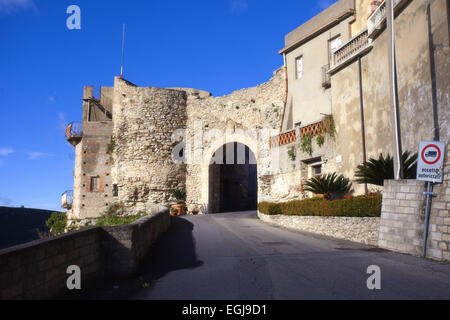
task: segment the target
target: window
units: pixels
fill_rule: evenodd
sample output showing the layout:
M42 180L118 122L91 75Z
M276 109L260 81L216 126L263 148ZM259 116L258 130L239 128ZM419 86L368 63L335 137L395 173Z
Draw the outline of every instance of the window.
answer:
M318 164L320 165L316 165L312 167L312 173L313 177L323 176L322 175L322 164Z
M302 78L303 74L303 56L299 56L301 57L296 58L296 75L297 79L298 79Z
M95 176L90 178L90 191L92 192L96 192L100 191L100 178L99 176Z
M342 38L340 35L334 38L329 41L330 55L330 60L334 51L339 48L342 44Z

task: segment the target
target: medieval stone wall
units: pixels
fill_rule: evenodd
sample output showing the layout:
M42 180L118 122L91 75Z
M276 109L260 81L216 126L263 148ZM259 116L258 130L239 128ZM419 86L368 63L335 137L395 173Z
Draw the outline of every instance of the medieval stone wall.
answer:
M186 92L168 89L138 87L120 78L115 78L113 117L114 121L113 134L114 143L112 176L113 184L117 186L118 193L115 200L121 202L134 213L141 211L153 212L170 203L173 190L185 188L185 165L175 163L172 158L172 151L177 142L172 140L172 134L178 129L186 128Z
M209 179L209 167L214 153L225 144L231 142L238 142L248 146L255 155L258 168L259 195L263 195L265 182L263 178L266 174L271 174L272 161L269 146L269 136L279 132L280 121L284 106L285 86L285 70L281 68L274 72L273 78L269 81L256 87L240 90L222 97L212 97L189 94L187 109L186 153L187 169L186 186L187 192L187 203L189 211L196 209L204 212L208 212L208 207L210 192L210 183L215 183Z

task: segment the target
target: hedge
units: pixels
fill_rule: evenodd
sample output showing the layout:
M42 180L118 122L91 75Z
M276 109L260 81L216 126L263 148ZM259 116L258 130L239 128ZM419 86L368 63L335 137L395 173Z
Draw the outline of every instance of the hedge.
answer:
M306 216L331 216L354 217L381 217L382 195L375 195L373 196L360 196L346 199L330 201L319 198L315 198L303 200L298 200L282 203L275 203L263 202L258 204L258 209L260 213L271 215L283 215Z

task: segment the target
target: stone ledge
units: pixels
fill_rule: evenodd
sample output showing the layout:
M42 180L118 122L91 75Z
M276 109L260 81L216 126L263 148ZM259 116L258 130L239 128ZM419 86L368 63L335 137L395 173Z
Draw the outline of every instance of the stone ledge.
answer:
M0 250L0 299L46 299L56 297L62 293L67 292L66 284L67 276L66 271L68 266L77 265L81 268L82 284L89 280L113 276L118 277L127 277L133 275L150 248L170 226L171 219L168 208L154 215L145 217L129 225L110 227L91 227L47 239L34 241L29 243Z
M275 215L277 216L266 215L258 212L258 216L262 221L290 229L320 234L327 236L375 246L378 245L380 218L376 217L329 217L307 216L291 216Z

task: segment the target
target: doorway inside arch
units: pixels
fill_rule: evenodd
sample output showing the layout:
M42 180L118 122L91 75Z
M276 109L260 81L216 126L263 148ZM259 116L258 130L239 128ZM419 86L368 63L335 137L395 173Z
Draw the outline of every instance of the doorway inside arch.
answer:
M257 182L257 167L255 155L248 146L237 142L224 145L216 151L212 157L209 169L209 213L230 212L256 210L257 206L257 195L258 191Z

